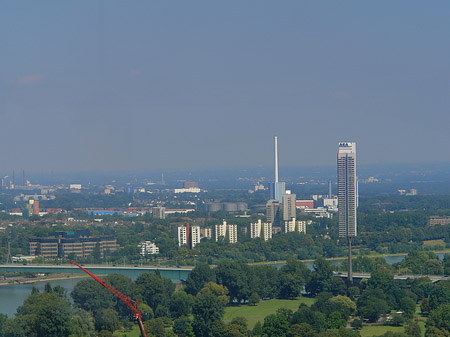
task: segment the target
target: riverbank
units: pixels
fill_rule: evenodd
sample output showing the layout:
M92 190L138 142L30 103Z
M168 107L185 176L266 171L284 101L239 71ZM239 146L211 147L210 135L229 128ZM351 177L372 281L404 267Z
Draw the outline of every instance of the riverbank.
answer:
M85 278L90 276L86 275L63 274L49 274L51 275L40 276L32 278L26 278L22 276L14 277L10 277L0 281L0 286L3 286L17 284L31 284L39 282L45 282L62 280L75 279L80 279Z

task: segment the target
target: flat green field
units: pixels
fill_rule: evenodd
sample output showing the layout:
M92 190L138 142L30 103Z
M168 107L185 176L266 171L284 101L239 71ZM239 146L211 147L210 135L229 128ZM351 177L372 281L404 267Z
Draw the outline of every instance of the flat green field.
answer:
M140 337L140 332L139 328L136 324L131 331L117 330L114 332L113 336L116 337L121 337L125 335L125 336L130 337Z
M280 308L286 308L291 310L296 311L301 303L305 303L309 306L314 303L314 299L302 297L294 300L280 300L276 299L264 301L259 302L257 306L247 306L247 305L227 307L225 309L224 321L227 322L231 321L232 318L240 316L245 317L248 321L248 328L252 330L257 321L261 321L263 324L264 317L270 314L275 313Z
M404 327L381 326L365 326L361 329L360 333L362 337L364 337L379 336L384 334L388 331L397 332L404 332Z

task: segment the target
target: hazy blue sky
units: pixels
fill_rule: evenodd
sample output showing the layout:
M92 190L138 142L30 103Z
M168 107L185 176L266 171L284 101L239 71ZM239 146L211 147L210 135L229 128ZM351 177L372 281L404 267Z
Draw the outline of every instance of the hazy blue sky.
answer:
M342 140L356 141L359 163L450 161L450 1L261 1L147 1L56 1L0 1L0 172L13 169L40 170L147 169L195 167L272 165L273 135L279 136L280 165L334 165L338 142Z

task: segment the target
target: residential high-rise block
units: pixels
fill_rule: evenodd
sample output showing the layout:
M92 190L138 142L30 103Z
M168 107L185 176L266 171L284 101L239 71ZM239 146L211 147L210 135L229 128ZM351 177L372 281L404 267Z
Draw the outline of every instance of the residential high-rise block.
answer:
M200 231L200 227L198 226L191 226L187 223L186 226L180 226L177 228L178 232L178 240L179 246L186 245L187 245L192 249L200 242L201 238Z
M265 222L267 223L263 223L262 229L263 235L264 240L267 241L270 239L272 239L272 235L273 231L272 225L273 224Z
M272 224L270 223L262 223L260 219L255 223L250 223L250 238L256 238L263 237L265 241L267 241L272 238Z
M178 234L178 240L179 246L180 246L184 245L188 243L187 240L187 227L185 226L180 226L177 228Z
M221 237L228 238L229 243L233 243L232 244L237 242L237 225L235 224L228 224L224 219L223 222L224 223L215 225L215 237L216 241L218 241L220 236Z
M348 280L352 283L352 261L351 244L352 238L357 235L357 216L358 194L356 170L356 142L341 142L339 145L337 159L338 187L338 199L339 221L339 237L346 237L348 242Z

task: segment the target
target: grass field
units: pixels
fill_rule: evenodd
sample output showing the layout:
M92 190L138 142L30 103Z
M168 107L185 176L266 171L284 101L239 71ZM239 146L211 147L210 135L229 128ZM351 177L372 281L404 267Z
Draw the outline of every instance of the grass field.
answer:
M125 336L130 337L140 337L140 331L138 325L136 324L131 331L118 330L114 332L113 336L117 337L121 337L125 335Z
M301 303L306 303L309 307L314 301L314 299L301 297L301 298L294 300L284 300L272 299L274 300L261 301L258 305L254 306L246 306L248 305L227 307L225 309L224 321L227 322L231 321L232 318L240 316L245 317L248 321L248 328L252 330L257 321L261 321L263 324L264 317L270 314L275 313L280 308L286 308L291 310L296 311Z
M361 329L360 333L362 337L364 337L379 336L384 334L388 331L397 332L404 332L404 327L381 326L365 326Z

